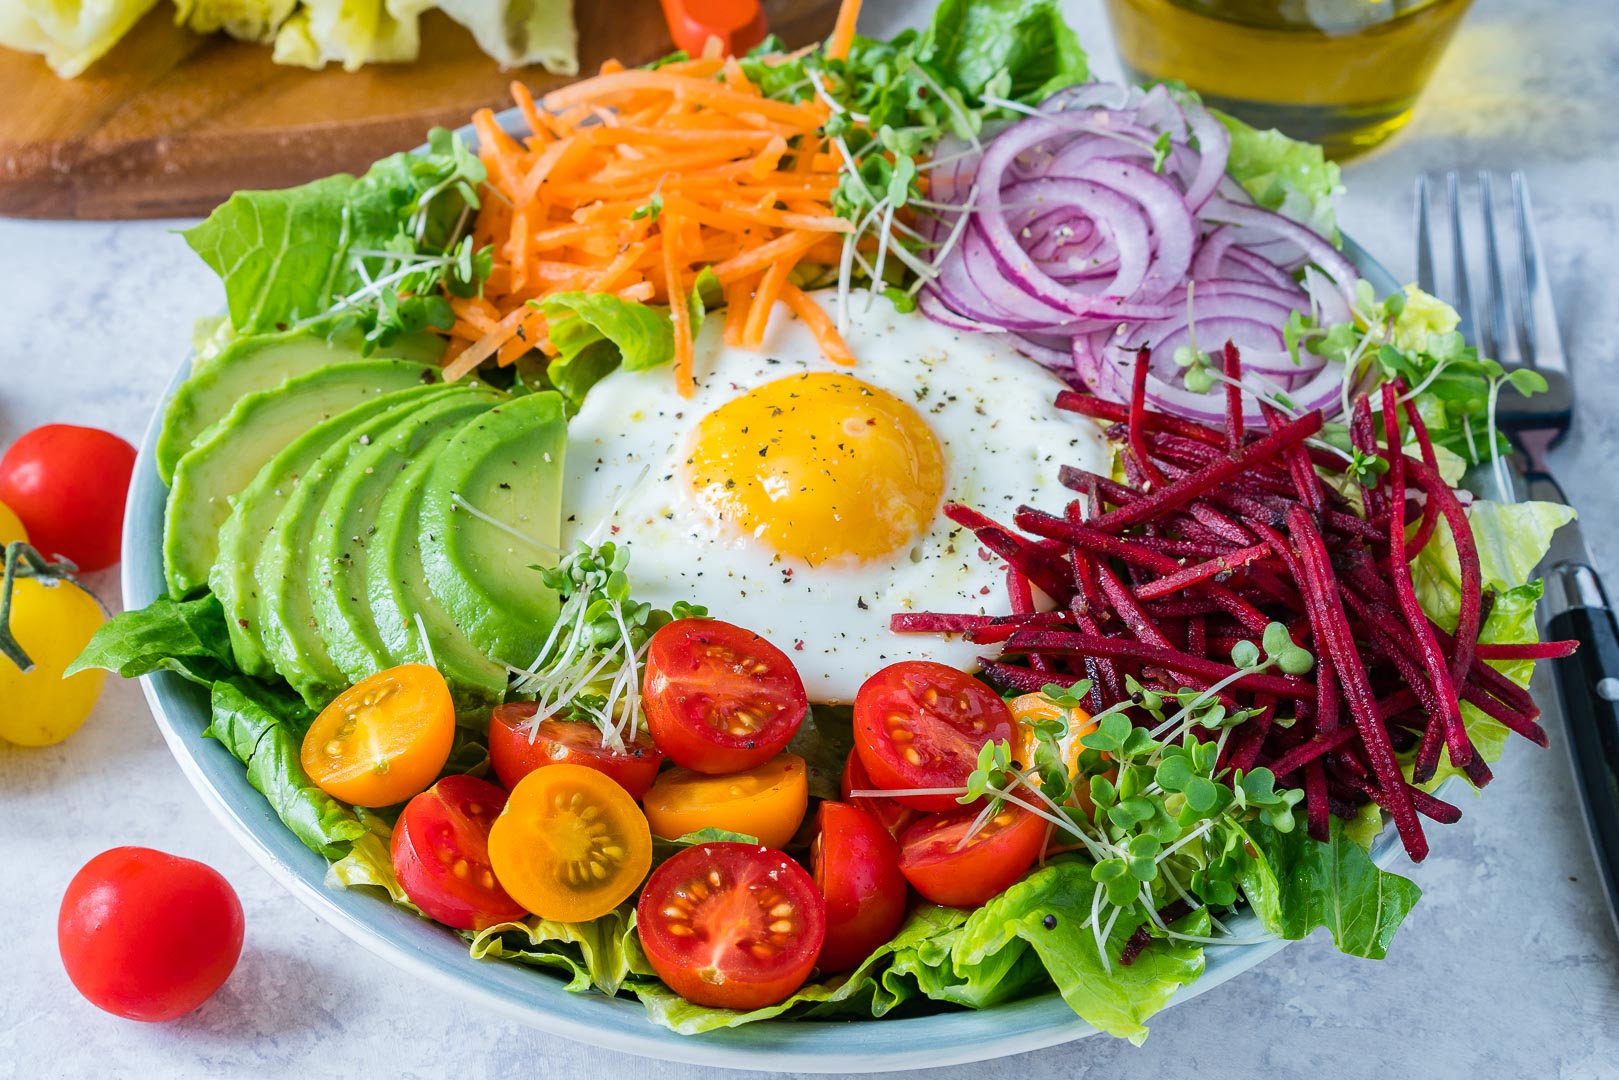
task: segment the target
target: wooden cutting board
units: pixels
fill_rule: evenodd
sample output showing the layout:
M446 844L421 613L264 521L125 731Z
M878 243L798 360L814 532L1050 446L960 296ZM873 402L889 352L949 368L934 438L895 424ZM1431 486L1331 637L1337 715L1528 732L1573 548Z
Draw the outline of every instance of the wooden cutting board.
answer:
M359 172L380 156L419 145L431 126L461 126L477 108L510 106L509 83L518 77L538 92L570 81L535 67L505 71L479 51L470 34L434 10L421 19L421 57L412 64L378 64L350 74L333 65L320 72L274 65L270 47L193 34L172 25L172 5L163 1L111 51L76 80L60 80L37 57L0 48L0 215L36 218L121 219L202 215L240 188L277 188L340 171ZM659 0L576 0L581 73L591 73L609 57L634 65L649 62L672 49ZM837 0L765 0L771 28L794 47L829 34Z

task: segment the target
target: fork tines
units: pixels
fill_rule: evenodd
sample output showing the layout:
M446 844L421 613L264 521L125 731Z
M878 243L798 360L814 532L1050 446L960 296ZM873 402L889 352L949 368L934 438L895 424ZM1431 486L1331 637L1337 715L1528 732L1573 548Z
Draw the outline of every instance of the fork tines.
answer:
M1461 316L1461 331L1482 353L1509 368L1527 365L1547 373L1566 374L1567 367L1535 227L1527 180L1521 171L1510 174L1510 204L1504 207L1516 226L1510 230L1496 227L1501 200L1490 172L1479 172L1471 185L1454 169L1438 177L1422 174L1416 180L1417 285L1428 293L1449 297ZM1442 201L1447 218L1450 265L1448 288L1441 287L1431 218ZM1482 263L1474 264L1465 238L1471 233L1482 238ZM1477 230L1467 228L1469 216L1481 222ZM1442 198L1432 189L1443 185ZM1482 291L1475 291L1474 282L1482 282ZM1475 265L1484 272L1475 276Z

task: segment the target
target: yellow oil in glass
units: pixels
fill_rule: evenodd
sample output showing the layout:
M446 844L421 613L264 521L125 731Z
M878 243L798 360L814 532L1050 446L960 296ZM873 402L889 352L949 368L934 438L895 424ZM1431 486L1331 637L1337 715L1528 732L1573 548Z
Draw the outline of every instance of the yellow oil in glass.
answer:
M1343 158L1373 147L1404 125L1470 0L1106 0L1120 53L1129 75L1140 82L1179 80L1198 92L1211 104L1262 128L1275 127L1295 137L1321 143L1332 157Z

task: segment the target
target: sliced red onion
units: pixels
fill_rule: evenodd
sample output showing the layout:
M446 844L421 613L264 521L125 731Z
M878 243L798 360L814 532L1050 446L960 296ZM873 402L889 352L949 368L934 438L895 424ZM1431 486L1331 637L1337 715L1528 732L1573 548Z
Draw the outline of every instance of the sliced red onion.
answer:
M1089 84L1060 91L1041 106L1041 114L1012 123L975 154L957 139L942 140L929 173L932 201L957 207L974 198L965 226L921 297L925 313L962 331L991 327L1012 332L1021 351L1113 399L1127 399L1138 349L1152 349L1147 392L1154 405L1218 424L1224 418L1224 395L1188 391L1173 352L1194 343L1207 354L1232 339L1244 353L1245 424L1263 426L1258 401L1282 394L1299 409L1336 404L1340 370L1306 351L1294 359L1282 331L1292 312L1308 314L1322 326L1347 320L1357 274L1334 246L1305 226L1258 206L1226 172L1231 136L1217 116L1161 86L1145 92L1111 84ZM918 231L938 243L957 227L960 212L944 210Z

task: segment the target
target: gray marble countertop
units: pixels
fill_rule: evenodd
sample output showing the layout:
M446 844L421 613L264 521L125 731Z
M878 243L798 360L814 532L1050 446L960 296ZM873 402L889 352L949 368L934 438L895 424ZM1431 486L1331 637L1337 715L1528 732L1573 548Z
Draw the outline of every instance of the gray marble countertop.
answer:
M112 682L86 727L62 745L37 751L0 746L0 908L7 922L0 987L0 1076L580 1076L629 1075L681 1080L715 1071L646 1062L496 1020L412 981L320 921L263 872L215 823L164 748L136 684ZM1515 741L1485 798L1464 800L1464 821L1432 832L1433 855L1412 874L1427 893L1382 963L1341 957L1322 934L1156 1020L1144 1048L1099 1038L1014 1059L929 1073L943 1078L1226 1077L1619 1077L1619 950L1601 901L1561 741L1547 753ZM1619 172L1619 32L1611 0L1478 0L1409 130L1390 147L1348 167L1343 226L1403 279L1411 276L1411 179L1421 168L1525 168L1533 184L1567 346L1580 371L1578 425L1553 460L1583 516L1600 561L1619 572L1619 505L1612 468L1619 451L1619 382L1612 343L1619 326L1619 239L1614 178ZM0 446L41 422L66 421L104 426L136 441L189 340L190 320L223 304L218 284L164 223L91 224L0 222ZM119 844L144 844L207 861L233 881L247 910L247 948L224 990L194 1014L165 1026L125 1022L90 1007L70 987L56 955L54 920L65 882L92 854ZM1098 0L1068 0L1069 11L1104 78L1118 70ZM931 6L922 2L868 0L867 32L897 29ZM116 606L117 579L109 572L91 580L101 597Z

